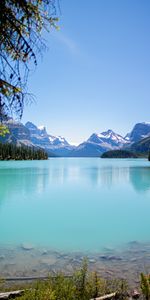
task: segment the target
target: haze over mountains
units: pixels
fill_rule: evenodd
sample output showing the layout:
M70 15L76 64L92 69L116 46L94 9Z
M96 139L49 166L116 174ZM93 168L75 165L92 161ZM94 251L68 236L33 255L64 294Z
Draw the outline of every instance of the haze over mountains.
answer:
M136 147L140 151L148 151L150 144L150 123L143 122L141 123L137 123L133 128L130 133L123 137L119 134L114 132L110 129L104 132L98 134L94 133L84 142L77 146L70 145L64 137L58 136L54 136L48 133L47 132L45 127L43 126L38 127L34 124L32 122L28 122L24 125L11 119L5 122L9 129L10 133L5 136L0 138L1 141L5 143L6 142L13 143L19 145L24 145L37 147L42 148L47 151L49 155L59 156L80 157L98 157L105 152L110 150L125 149L130 149L136 152ZM140 145L142 141L142 146Z

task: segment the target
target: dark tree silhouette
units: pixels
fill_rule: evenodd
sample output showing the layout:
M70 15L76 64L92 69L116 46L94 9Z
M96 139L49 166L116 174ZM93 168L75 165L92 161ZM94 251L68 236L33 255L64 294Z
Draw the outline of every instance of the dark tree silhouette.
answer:
M48 155L47 154L43 149L39 149L31 147L23 146L25 145L19 146L12 144L7 143L5 144L0 143L0 160L44 160L48 159Z
M58 4L57 0L1 0L0 3L0 120L1 122L10 115L14 114L21 118L23 113L24 103L31 99L31 94L28 94L27 83L28 76L30 69L37 65L37 58L39 54L41 54L45 47L41 34L43 30L48 30L52 26L57 28L56 24L58 20L56 16Z

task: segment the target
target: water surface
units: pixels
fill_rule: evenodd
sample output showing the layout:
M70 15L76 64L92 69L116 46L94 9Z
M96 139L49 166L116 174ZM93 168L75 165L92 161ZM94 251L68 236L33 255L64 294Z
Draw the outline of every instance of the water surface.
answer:
M147 160L141 159L111 159L89 158L53 158L46 161L16 161L0 162L0 245L10 245L17 246L23 243L29 243L37 247L48 247L54 250L67 251L99 251L105 247L116 247L132 241L145 242L150 242L150 220L149 216L150 206L150 164Z

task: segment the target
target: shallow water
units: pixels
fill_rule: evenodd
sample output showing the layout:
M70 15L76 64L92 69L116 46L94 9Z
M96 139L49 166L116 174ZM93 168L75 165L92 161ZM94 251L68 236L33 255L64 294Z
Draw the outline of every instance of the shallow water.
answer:
M0 254L10 248L15 250L15 256L17 256L17 250L22 244L30 248L39 249L50 249L50 251L55 251L71 253L77 251L84 253L88 251L96 254L106 249L118 249L124 245L132 241L136 241L140 243L150 243L150 237L149 231L150 227L150 220L149 216L150 206L150 164L147 160L141 159L118 159L82 158L54 158L47 161L16 161L0 162L0 245L1 249ZM4 260L4 253L0 257L1 261ZM36 252L34 254L30 256L36 256Z

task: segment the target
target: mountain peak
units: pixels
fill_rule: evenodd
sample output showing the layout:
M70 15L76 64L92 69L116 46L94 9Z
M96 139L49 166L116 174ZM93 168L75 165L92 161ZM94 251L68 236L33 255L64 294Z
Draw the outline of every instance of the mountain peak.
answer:
M114 132L113 130L109 129L108 130L99 134L93 133L87 141L88 142L97 144L102 145L103 145L109 149L112 149L114 147L120 147L127 142L122 136Z
M101 134L105 136L117 135L119 134L116 134L113 130L109 129L108 130L101 133Z
M29 121L25 123L25 127L27 127L29 129L37 129L37 126L31 122Z
M150 137L150 122L143 122L139 123L135 124L135 125L132 130L127 136L131 142L137 142L144 138L148 137L149 135Z
M134 143L141 141L140 147L142 147L143 139L147 138L146 143L148 138L148 146L149 148L150 130L150 122L143 122L135 124L131 132L127 134L125 138L120 135L116 133L111 129L100 133L94 133L90 136L88 140L82 143L76 147L69 144L64 137L60 136L54 136L47 133L45 126L37 126L33 123L29 121L25 125L12 119L5 122L9 129L10 133L5 136L0 138L3 142L15 143L19 145L27 145L33 147L43 148L45 151L54 153L55 155L62 156L81 156L79 157L88 156L99 156L106 151L111 150L115 150L120 149L124 147L130 147L134 146ZM147 147L143 149L148 149Z
M137 124L142 124L149 125L150 127L150 122L142 122Z

